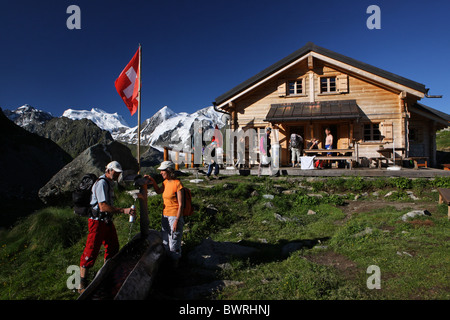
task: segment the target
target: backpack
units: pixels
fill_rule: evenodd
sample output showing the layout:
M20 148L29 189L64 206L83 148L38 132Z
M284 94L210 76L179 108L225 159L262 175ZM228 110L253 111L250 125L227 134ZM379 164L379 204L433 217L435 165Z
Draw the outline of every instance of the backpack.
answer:
M190 189L184 187L179 191L182 191L184 196L184 206L183 215L184 217L193 215L192 197ZM176 193L175 193L176 195L178 194Z
M296 134L291 134L291 147L294 148L299 148L301 144L303 141L302 137Z
M72 198L74 206L74 213L82 217L88 217L91 215L91 211L92 207L90 203L91 199L92 188L95 183L100 180L96 175L91 173L92 174L87 174L83 176L77 188L72 194Z

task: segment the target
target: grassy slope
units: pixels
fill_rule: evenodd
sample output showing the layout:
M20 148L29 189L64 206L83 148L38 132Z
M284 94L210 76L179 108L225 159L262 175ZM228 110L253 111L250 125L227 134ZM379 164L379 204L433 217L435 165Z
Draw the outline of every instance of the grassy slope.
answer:
M437 132L436 138L437 150L442 151L450 151L450 131L440 130L442 131Z
M274 180L252 177L226 177L223 181L206 184L190 185L187 177L181 180L192 189L196 213L191 219L184 235L184 254L208 235L216 241L237 241L260 249L259 254L243 260L233 259L230 268L222 271L221 278L242 281L242 286L228 287L216 297L222 299L412 299L418 298L449 299L449 257L447 207L437 205L437 194L430 191L437 186L450 187L449 178L408 180L403 178L369 180L357 178L346 179L340 178L310 181L281 178ZM75 217L70 208L46 208L21 221L12 230L0 232L0 299L75 299L78 295L66 287L68 265L77 265L86 240L87 224L86 219ZM433 216L418 219L413 223L399 222L401 215L416 207L406 193L409 189L422 198L416 204L431 211ZM344 194L344 200L349 203L369 204L376 201L404 204L402 209L386 206L373 210L351 212L338 194ZM310 246L286 256L280 254L282 246L293 241L313 240L316 245L319 238L327 248L317 249ZM368 290L366 268L373 263L381 268L382 290ZM160 196L149 198L151 228L159 229L162 201ZM117 216L115 220L121 246L128 241L129 225L125 216ZM118 191L117 206L130 206L133 198ZM288 189L298 190L295 195L276 194L274 183ZM307 192L322 192L325 197L320 200L307 196ZM372 228L372 233L362 237L352 236L368 227ZM275 213L297 220L282 222L276 219ZM354 195L368 191L369 195L353 203ZM212 216L207 210L208 204L218 208L218 214ZM270 201L261 196L266 193L275 194L275 199ZM387 198L383 197L390 189L400 191ZM94 269L100 268L102 263L101 253ZM316 211L317 215L306 215L309 209ZM259 196L249 196L253 190L258 190ZM377 190L380 194L373 197L372 192ZM138 224L134 224L134 232L138 231Z

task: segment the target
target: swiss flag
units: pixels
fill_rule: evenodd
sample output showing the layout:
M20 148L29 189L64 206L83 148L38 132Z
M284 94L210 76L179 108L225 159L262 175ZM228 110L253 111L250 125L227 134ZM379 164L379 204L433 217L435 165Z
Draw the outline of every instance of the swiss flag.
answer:
M140 72L139 58L140 54L140 46L139 48L131 60L128 64L123 70L119 76L115 81L115 86L117 91L123 100L132 115L137 111L138 107L139 92L140 78L139 80Z

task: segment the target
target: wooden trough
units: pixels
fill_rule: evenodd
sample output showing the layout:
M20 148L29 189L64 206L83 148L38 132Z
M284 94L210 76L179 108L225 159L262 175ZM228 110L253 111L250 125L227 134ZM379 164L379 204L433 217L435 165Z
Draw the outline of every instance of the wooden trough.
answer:
M154 280L157 274L159 266L163 259L165 253L160 232L149 229L149 223L147 201L147 186L145 185L140 187L140 192L143 196L139 198L140 206L140 232L113 257L109 259L97 273L93 280L83 293L79 296L78 300L142 300L147 298Z

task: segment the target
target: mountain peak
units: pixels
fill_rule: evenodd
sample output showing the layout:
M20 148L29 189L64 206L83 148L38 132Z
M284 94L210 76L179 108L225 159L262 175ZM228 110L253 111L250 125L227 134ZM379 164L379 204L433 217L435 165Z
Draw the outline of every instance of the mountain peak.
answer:
M79 120L85 118L92 120L96 125L102 129L112 132L117 130L121 128L129 129L129 126L123 117L115 113L109 113L99 108L93 108L90 110L80 110L68 109L64 112L62 116L75 120Z

